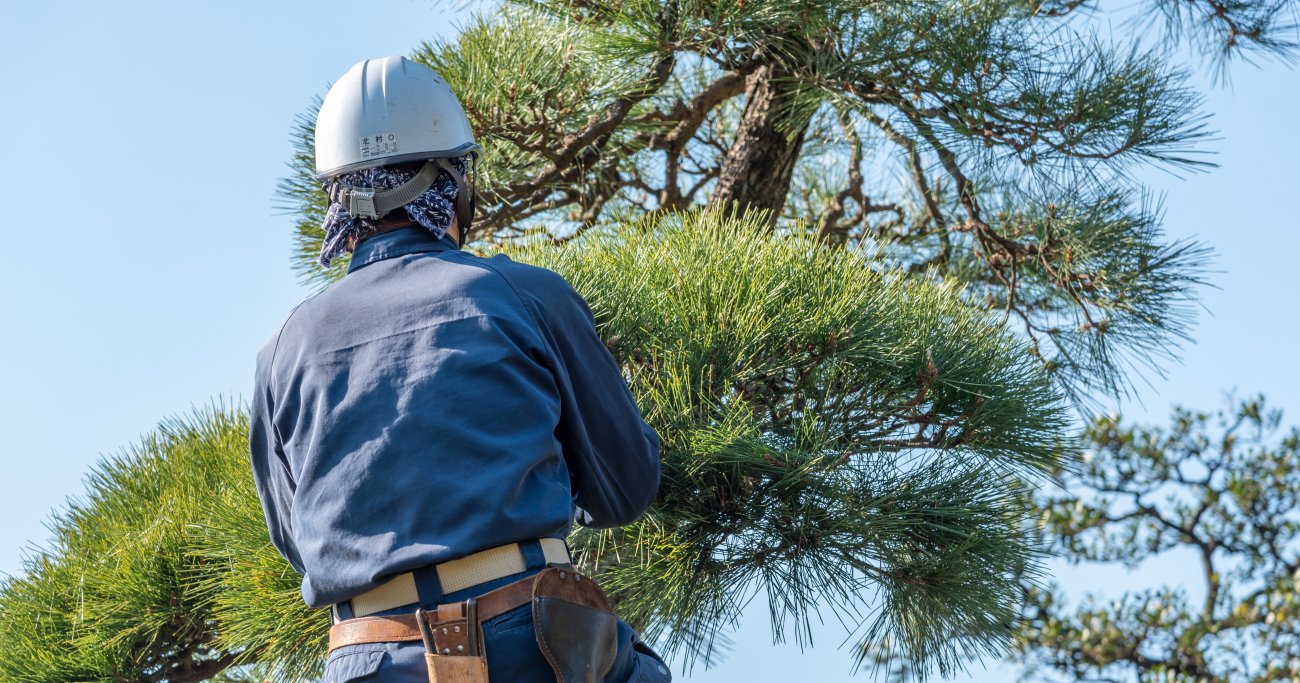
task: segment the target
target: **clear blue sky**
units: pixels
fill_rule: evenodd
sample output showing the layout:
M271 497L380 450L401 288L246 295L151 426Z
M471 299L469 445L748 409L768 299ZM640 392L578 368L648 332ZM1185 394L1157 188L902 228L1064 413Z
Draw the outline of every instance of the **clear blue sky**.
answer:
M0 178L5 264L0 270L0 358L5 359L0 405L4 481L9 494L0 499L0 573L18 572L23 546L47 537L43 524L52 509L82 490L82 478L97 458L126 446L167 416L182 414L221 395L238 401L249 392L255 351L305 293L290 272L291 219L271 209L275 181L285 173L291 122L328 83L361 58L406 53L421 40L453 32L456 13L422 0L363 4L325 0L310 3L172 2L0 2L0 62L6 65L0 114ZM1225 391L1262 392L1300 422L1300 373L1293 352L1300 328L1296 254L1300 252L1300 218L1291 204L1300 194L1300 72L1268 61L1260 68L1236 67L1231 90L1206 87L1220 168L1184 179L1148 172L1153 189L1165 194L1169 235L1204 240L1217 249L1215 289L1202 292L1206 308L1182 363L1147 386L1125 412L1159 421L1172 403L1215 408ZM793 645L771 646L765 610L759 600L736 636L741 647L717 669L695 673L691 680L849 680L849 659L835 627L817 631L817 649L801 656ZM1140 582L1122 573L1062 570L1063 581L1077 593ZM1006 680L1010 674L996 670L975 675L973 680Z

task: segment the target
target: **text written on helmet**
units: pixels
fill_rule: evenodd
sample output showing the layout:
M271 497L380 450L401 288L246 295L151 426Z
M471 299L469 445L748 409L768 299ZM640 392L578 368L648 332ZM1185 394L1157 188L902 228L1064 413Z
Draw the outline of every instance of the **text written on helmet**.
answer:
M398 152L398 143L395 133L381 133L375 135L360 137L360 154L362 158L367 158L380 155L394 154Z

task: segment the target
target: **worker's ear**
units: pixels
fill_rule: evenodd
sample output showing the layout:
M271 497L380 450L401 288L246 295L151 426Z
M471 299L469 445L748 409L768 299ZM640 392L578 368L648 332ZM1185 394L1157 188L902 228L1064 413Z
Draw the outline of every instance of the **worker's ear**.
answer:
M465 241L464 236L460 229L458 217L453 213L452 221L447 230L447 234L451 236L456 243L458 248L463 248Z

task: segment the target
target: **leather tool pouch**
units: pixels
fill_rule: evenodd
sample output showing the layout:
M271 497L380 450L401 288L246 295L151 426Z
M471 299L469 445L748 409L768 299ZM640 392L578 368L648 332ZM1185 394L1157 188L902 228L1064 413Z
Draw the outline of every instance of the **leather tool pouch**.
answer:
M591 579L569 570L552 567L539 573L533 584L533 617L537 640L542 653L555 671L558 683L598 683L612 668L617 650L617 620L610 600Z
M487 661L483 652L481 631L473 600L463 603L439 606L437 624L431 627L427 615L423 610L417 611L417 617L426 649L425 656L430 683L489 683Z
M428 669L430 683L489 683L486 659L482 656L453 656L434 654L426 651L425 656Z

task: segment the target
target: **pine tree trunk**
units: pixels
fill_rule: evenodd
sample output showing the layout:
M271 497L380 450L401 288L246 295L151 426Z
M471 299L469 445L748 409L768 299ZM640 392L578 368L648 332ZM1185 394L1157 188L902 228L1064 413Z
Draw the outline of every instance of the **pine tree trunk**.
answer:
M782 110L793 95L784 78L783 67L778 64L769 64L758 68L748 79L745 92L746 104L737 134L722 164L717 187L710 200L710 205L730 207L734 204L736 213L742 214L754 209L769 211L772 223L782 211L791 182L795 163L799 156L808 123L803 121L796 135L790 136L781 128Z

